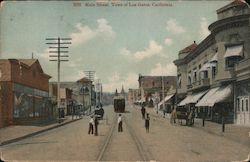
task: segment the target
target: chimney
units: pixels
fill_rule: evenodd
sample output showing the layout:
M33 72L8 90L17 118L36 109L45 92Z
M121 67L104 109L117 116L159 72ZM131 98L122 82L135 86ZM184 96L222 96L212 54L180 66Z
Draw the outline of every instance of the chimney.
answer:
M194 44L196 44L196 41L194 41Z

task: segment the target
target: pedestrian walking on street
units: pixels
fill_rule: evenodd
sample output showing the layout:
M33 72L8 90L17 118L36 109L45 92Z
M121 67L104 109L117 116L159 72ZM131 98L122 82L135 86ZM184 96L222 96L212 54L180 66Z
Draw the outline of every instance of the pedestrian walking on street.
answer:
M95 133L94 133L96 137L98 134L98 126L99 122L97 117L95 117L94 122L95 129Z
M118 121L118 132L123 132L122 122L122 118L121 114L119 114Z
M146 111L143 103L141 108L142 118L145 119L145 115Z
M93 134L94 120L92 115L91 118L89 122L89 127L88 134Z
M150 119L148 112L147 115L145 119L145 124L146 132L149 133Z
M176 109L174 108L171 113L170 123L172 123L170 124L176 123L177 114L176 113Z

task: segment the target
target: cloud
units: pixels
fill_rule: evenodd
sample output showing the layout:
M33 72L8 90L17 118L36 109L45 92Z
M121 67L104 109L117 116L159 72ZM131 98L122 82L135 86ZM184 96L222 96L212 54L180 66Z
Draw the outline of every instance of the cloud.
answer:
M47 48L45 49L41 52L35 52L35 54L37 54L39 58L46 60L50 61L48 60L52 59L50 57L50 55L54 55L51 53L48 52L53 50L50 50L52 49ZM53 54L55 55L57 54Z
M75 67L75 69L70 72L72 73L64 73L66 72L62 73L61 78L61 80L66 81L74 81L74 82L84 77L85 77L84 71L82 70L76 69Z
M169 46L172 45L173 42L171 38L166 38L165 40L165 44Z
M200 33L200 37L203 38L207 37L210 33L210 31L208 29L208 22L206 18L204 17L202 17L201 20L200 24L200 28L199 33Z
M146 58L149 58L153 56L158 55L160 54L163 48L163 47L156 42L157 41L151 40L150 39L149 43L148 47L147 47L143 50L132 53L132 52L125 48L122 48L120 51L120 53L124 56L128 58L136 61L140 61Z
M171 18L171 19L167 21L167 23L166 30L174 34L178 34L186 32L186 30L184 29L185 28L179 25L178 24L176 20Z
M127 48L123 48L120 50L120 54L124 56L131 57L132 54L131 53Z
M164 65L163 65L159 63L158 62L152 70L151 68L150 75L156 76L167 75L176 75L177 71L177 70L176 66L172 63L171 63Z
M129 73L123 77L121 77L120 73L116 72L114 72L111 76L106 83L103 84L103 90L106 92L115 92L116 88L118 91L118 93L121 89L123 85L125 90L129 88L134 88L138 87L138 75L134 73L133 72Z
M109 25L107 20L102 18L103 19L98 19L97 22L98 22L98 26L97 33L102 33L109 37L114 37L115 35L115 33L110 25Z
M71 33L70 36L72 39L72 45L76 46L83 43L87 42L89 40L93 39L97 34L96 32L91 29L87 26L83 26L82 28L82 26L79 22L76 26L76 27L78 31L79 32L73 33Z
M70 36L72 39L72 45L75 46L82 44L86 42L99 36L103 36L106 38L113 38L115 37L115 33L112 28L113 27L109 25L107 20L103 18L97 20L97 27L96 29L92 29L88 26L82 26L82 24L80 23L76 24L76 26L77 32L74 32L70 34Z

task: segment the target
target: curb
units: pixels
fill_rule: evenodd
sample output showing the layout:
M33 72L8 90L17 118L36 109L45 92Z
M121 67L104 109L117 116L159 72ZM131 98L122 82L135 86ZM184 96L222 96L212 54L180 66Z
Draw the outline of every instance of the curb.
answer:
M31 133L23 136L8 140L1 142L0 145L1 146L7 145L21 140L34 136L47 131L63 126L79 120L82 120L80 119L74 119L76 120L72 120L64 123L61 123L57 125L44 129L40 130L36 132Z

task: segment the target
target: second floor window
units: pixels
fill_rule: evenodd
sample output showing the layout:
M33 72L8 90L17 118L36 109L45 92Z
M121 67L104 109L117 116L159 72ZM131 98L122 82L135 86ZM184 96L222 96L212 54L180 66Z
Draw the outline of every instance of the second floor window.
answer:
M212 67L212 78L215 78L217 71L216 67Z
M197 73L198 72L194 71L193 78L193 82L196 82L197 80Z
M203 79L208 78L208 71L203 71Z
M234 65L240 61L244 56L243 49L243 45L241 44L237 44L239 45L230 45L226 46L226 52L224 56L225 60L225 68L230 68L234 67Z
M239 57L229 57L225 59L225 64L226 68L230 68L235 67L233 66L241 60L241 58Z

